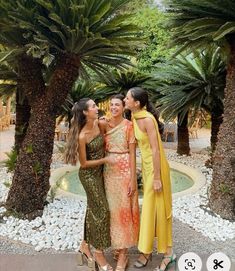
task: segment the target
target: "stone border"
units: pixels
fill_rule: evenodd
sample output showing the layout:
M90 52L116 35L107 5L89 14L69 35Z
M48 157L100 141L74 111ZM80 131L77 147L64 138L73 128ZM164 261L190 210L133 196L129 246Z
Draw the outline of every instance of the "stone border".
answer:
M55 169L51 172L50 181L50 185L52 186L56 185L57 180L62 177L65 173L68 173L77 170L79 170L79 166L73 166L68 165ZM85 201L86 201L86 197L81 195L80 195L65 191L57 187L56 196L63 196L71 198L79 199Z
M176 199L183 196L194 194L200 190L206 183L206 179L204 175L199 171L194 168L185 165L177 162L171 161L169 161L170 167L172 169L181 172L186 175L193 180L194 183L193 186L185 190L178 192L172 194L173 199ZM55 185L57 180L61 177L66 173L74 171L79 169L79 166L63 166L65 167L58 168L52 171L50 179L50 182L51 186ZM67 192L59 188L58 188L56 192L56 196L65 196L70 198L74 198L86 201L86 197L69 192ZM140 199L138 203L142 204L142 199Z
M173 195L173 199L175 199L183 196L195 194L197 192L206 184L206 179L204 175L198 170L196 169L177 162L171 161L169 161L170 168L174 170L178 171L186 175L193 180L194 184L189 188L185 190L171 194Z

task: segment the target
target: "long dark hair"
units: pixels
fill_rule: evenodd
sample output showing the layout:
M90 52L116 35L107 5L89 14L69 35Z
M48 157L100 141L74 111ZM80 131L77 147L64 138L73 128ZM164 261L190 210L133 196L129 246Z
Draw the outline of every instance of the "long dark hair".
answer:
M88 109L88 102L91 98L82 98L82 99L75 103L72 109L72 114L73 116L71 122L71 126L69 132L67 144L65 152L65 162L73 165L77 165L76 164L78 160L78 147L79 147L78 143L79 135L83 127L85 126L86 122L86 116L85 116L83 111L87 111Z
M141 109L146 106L146 110L152 114L155 118L158 124L158 126L160 134L162 134L164 130L164 126L162 122L159 121L159 115L156 109L153 104L149 101L148 92L142 88L140 87L134 87L128 90L131 92L131 95L135 101L139 101L140 103L140 107Z
M125 96L121 94L116 94L112 96L111 96L110 100L114 99L118 99L122 101L123 106L125 106L125 104L124 100ZM129 119L127 120L131 120L131 111L129 109L125 109L124 112L124 118Z

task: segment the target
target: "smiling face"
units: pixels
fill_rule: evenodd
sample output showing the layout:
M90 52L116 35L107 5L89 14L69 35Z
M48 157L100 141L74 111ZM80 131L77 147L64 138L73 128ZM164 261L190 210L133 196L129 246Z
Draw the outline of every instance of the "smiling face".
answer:
M139 102L134 100L134 99L132 95L130 90L129 90L126 95L125 100L124 98L125 104L125 108L130 110L132 111L137 109L138 107Z
M86 109L88 110L84 111L84 115L85 114L87 119L97 119L98 117L98 108L94 101L90 99L87 103L88 108Z
M124 108L123 101L117 98L112 98L110 102L110 111L113 117L115 117L122 116Z

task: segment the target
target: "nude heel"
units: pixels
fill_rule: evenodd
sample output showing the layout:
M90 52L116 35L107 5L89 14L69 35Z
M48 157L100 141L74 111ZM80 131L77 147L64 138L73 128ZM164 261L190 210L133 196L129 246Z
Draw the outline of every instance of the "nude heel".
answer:
M77 255L77 264L80 266L84 265L83 255L82 252L79 251Z
M87 264L88 268L92 271L96 271L96 264L94 258L89 258L86 254L79 250L77 256L77 260L78 266L84 266L82 265Z

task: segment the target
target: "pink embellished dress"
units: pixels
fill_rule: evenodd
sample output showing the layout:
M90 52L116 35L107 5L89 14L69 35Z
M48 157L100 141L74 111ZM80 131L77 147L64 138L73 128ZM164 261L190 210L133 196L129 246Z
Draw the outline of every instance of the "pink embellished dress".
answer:
M106 155L114 155L117 162L113 165L105 164L104 169L104 176L105 190L110 212L111 243L112 249L117 249L128 248L136 245L138 241L139 227L139 214L138 195L137 190L133 196L128 197L128 187L130 182L130 178L129 143L135 143L135 140L133 128L131 121L124 119L120 124L108 131L105 135Z

